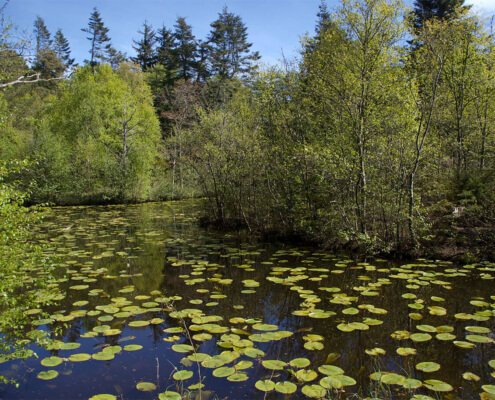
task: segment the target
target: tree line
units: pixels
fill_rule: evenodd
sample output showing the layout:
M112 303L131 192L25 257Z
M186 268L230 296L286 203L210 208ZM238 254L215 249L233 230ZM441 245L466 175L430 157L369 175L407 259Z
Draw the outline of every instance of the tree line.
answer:
M34 61L28 64L17 44L3 39L0 54L5 61L1 77L4 83L19 75L41 80L32 85L13 84L3 91L0 106L1 141L0 160L31 158L38 162L20 181L32 189L32 202L49 201L61 204L144 200L205 195L205 220L225 226L244 228L255 233L279 235L376 253L429 253L468 258L493 253L495 202L494 38L489 25L460 0L417 0L410 11L398 0L342 0L333 12L322 2L319 8L314 34L304 36L299 58L274 67L257 68L258 53L252 51L242 19L224 8L204 41L196 39L184 18L179 17L172 29L155 29L145 21L134 46L137 54L130 59L112 47L109 32L95 8L85 31L91 48L84 67L75 67L67 43L62 47L62 32L53 42L40 17L35 24L36 50ZM74 72L64 80L57 79L72 68Z

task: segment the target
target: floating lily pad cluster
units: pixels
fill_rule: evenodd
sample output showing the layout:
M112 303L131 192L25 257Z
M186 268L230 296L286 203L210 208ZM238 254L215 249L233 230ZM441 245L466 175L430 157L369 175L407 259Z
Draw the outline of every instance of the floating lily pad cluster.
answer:
M253 398L264 396L264 392L276 392L296 398L351 397L370 389L369 396L380 398L379 390L416 399L436 398L461 386L484 399L495 398L495 359L478 369L482 353L493 359L493 318L495 314L495 292L489 292L495 266L489 263L463 266L426 260L400 265L379 260L360 262L309 249L289 248L263 249L254 244L239 244L227 237L208 237L194 225L194 216L181 212L181 204L152 205L58 209L39 234L40 240L49 246L48 253L61 261L53 266L55 276L45 297L56 303L25 311L34 320L28 337L48 351L37 363L36 376L41 380L77 379L76 374L64 375L62 371L88 363L98 366L115 363L151 365L147 371L136 370L132 390L151 393L160 399L179 399L186 392L209 390L220 393L223 387L241 387L251 391ZM461 370L452 370L444 355L450 353L467 362ZM88 396L94 399L112 399L120 395L111 388ZM457 291L467 279L476 289L471 293ZM80 327L76 338L69 335L76 326ZM64 338L47 334L64 331ZM162 373L156 381L157 360ZM123 397L140 396L132 393Z

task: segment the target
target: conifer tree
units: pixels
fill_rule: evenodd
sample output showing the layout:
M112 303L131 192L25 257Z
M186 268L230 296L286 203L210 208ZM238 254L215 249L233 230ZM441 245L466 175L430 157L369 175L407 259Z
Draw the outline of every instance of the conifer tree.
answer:
M319 10L317 14L317 21L315 29L317 37L321 37L321 36L326 29L327 29L331 22L331 15L329 11L326 3L325 0L321 0L321 2L319 6Z
M126 53L120 52L122 51L117 50L112 46L110 45L107 50L106 55L106 60L111 66L114 70L117 70L120 65L125 62L128 61Z
M173 32L169 29L164 26L158 31L157 39L156 62L164 67L167 71L172 72L177 70L177 59L174 50L176 46L175 39Z
M34 31L33 31L35 39L36 45L36 61L39 58L42 51L50 48L52 44L51 35L47 28L43 19L38 15L34 23Z
M441 20L447 20L455 18L458 13L462 13L470 9L471 6L464 6L464 0L415 0L413 10L411 14L414 30L418 33L423 25L424 21L434 18Z
M174 57L177 61L177 65L179 74L179 77L187 81L194 77L197 69L197 47L195 38L192 32L192 27L186 23L185 17L178 17L173 34L175 45L172 51Z
M154 66L157 60L156 48L155 47L157 41L156 34L151 25L149 25L146 20L143 25L143 30L138 32L142 36L141 40L137 41L133 41L135 45L133 47L137 53L136 57L132 57L131 60L141 66L142 71L146 71Z
M227 7L224 7L223 11L219 15L218 19L211 24L212 29L209 36L209 40L211 44L210 62L211 62L213 73L218 75L222 79L227 78L231 78L237 74L249 73L253 68L253 62L260 58L258 52L249 52L252 44L247 42L247 29L240 16L228 12Z
M59 58L66 69L70 69L74 63L74 58L70 58L71 51L70 46L68 41L63 34L61 29L58 29L54 37L53 48L58 58Z
M91 43L91 48L90 50L91 58L88 63L93 66L97 64L105 62L108 58L108 54L111 48L110 39L108 35L109 29L104 24L96 7L95 7L90 17L87 29L85 28L81 30L88 34L87 38Z

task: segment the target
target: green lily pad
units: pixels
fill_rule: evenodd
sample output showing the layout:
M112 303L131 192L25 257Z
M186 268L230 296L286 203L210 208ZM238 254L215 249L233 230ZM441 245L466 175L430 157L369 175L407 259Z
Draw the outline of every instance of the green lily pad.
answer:
M261 362L263 363L262 364L265 368L273 370L281 370L288 365L286 362L279 360L265 360Z
M279 328L278 327L277 325L267 324L258 323L253 325L253 329L259 330L262 331L275 331Z
M318 369L319 372L325 375L333 376L338 375L342 375L344 374L344 370L336 366L332 365L321 365Z
M247 374L243 373L237 373L237 372L227 377L227 380L233 382L240 382L245 381L249 379L249 377Z
M136 385L136 388L141 391L147 392L156 390L156 388L157 388L155 384L148 382L141 382Z
M46 367L53 367L58 365L62 363L62 358L54 356L50 357L48 357L44 359L41 361L41 365L45 366Z
M185 380L189 379L193 376L193 372L188 370L182 370L173 374L173 379L178 380Z
M439 380L428 380L424 381L424 386L431 390L441 392L448 392L453 390L453 387L449 384Z
M79 353L77 354L72 354L68 359L73 362L82 362L91 359L91 355L89 354L83 353Z
M128 345L127 345L122 348L126 351L136 351L142 349L143 347L142 345L132 344Z
M482 388L484 390L488 393L493 394L495 394L495 385L483 385Z
M47 371L42 371L38 373L37 378L39 379L46 380L50 380L55 378L59 375L58 371L53 370L49 370Z
M310 341L304 343L304 348L308 350L322 350L324 347L323 343L322 343L318 341Z
M213 376L218 377L226 377L231 375L235 373L236 372L235 368L231 367L220 367L212 371Z
M471 349L475 347L475 344L473 343L462 341L454 341L453 343L458 347L465 349Z
M406 379L404 376L394 373L385 373L381 378L381 382L388 385L402 385L405 383Z
M489 337L478 335L466 335L466 339L471 342L478 343L492 343L495 341Z
M112 336L119 335L123 332L119 329L109 329L104 332L103 331L103 336Z
M410 335L410 339L414 341L415 342L424 342L429 340L433 337L429 334L425 333L414 333Z
M465 329L466 331L474 333L489 333L492 331L488 328L479 326L467 326Z
M436 335L436 339L446 341L453 340L457 337L456 336L450 333L440 333Z
M424 332L434 333L436 332L436 328L430 325L417 325L416 328Z
M131 321L128 325L128 326L133 327L142 327L150 325L150 321L138 320L136 321Z
M293 383L288 381L285 381L281 382L277 382L275 385L275 390L280 393L285 394L290 394L294 393L297 389L297 386Z
M265 355L265 353L261 350L254 348L245 348L244 350L243 348L243 353L247 356L252 358L261 357Z
M337 376L325 376L327 377L322 378L319 383L322 387L329 390L334 389L340 389L343 387L342 383L338 378Z
M159 394L158 397L159 400L182 400L182 396L177 392L171 391L167 391Z
M326 395L326 389L319 385L306 385L301 388L302 393L308 397L317 399L322 398Z
M176 352L183 353L187 353L194 350L194 349L191 345L185 344L178 344L172 346L172 350Z
M440 364L433 362L423 362L416 364L416 369L417 369L424 372L431 372L438 371L440 368Z
M95 360L104 361L108 361L114 359L115 357L114 353L108 352L100 352L93 354L92 357Z
M462 375L463 379L468 380L479 381L481 378L477 375L473 373L469 372L466 372Z
M416 379L410 378L406 378L403 384L401 385L406 389L416 389L422 386L423 385L421 381Z
M397 354L401 355L402 356L413 355L417 354L417 350L414 348L407 348L401 347L396 350Z
M89 400L117 400L117 398L115 395L107 394L98 394L89 398Z
M318 374L314 371L312 370L300 369L295 373L296 378L302 381L307 382L311 381L317 378Z
M306 358L298 358L291 360L289 363L290 366L297 368L304 368L310 365L310 360Z
M69 343L64 343L60 344L59 349L62 350L73 350L78 348L82 345L80 343L74 342L67 342Z
M273 391L275 388L275 383L270 380L258 380L255 384L255 386L258 390L266 392Z

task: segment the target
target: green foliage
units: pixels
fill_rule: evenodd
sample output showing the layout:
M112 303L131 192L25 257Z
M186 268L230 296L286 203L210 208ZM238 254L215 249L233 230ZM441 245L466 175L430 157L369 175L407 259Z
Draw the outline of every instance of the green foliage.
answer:
M30 235L33 225L39 223L43 215L41 207L29 208L23 206L30 194L19 189L15 177L30 165L26 160L21 162L3 162L0 166L0 307L0 329L2 336L0 343L0 350L12 356L13 349L22 349L26 342L22 341L25 324L30 320L29 313L24 312L29 309L37 308L50 301L50 293L46 290L47 281L50 277L50 270L47 259L43 255L41 247L30 242Z
M46 199L59 202L81 202L122 201L146 199L149 194L151 172L156 155L159 136L158 123L153 110L150 91L144 80L142 73L129 64L125 64L116 72L106 65L99 66L94 72L89 68L78 69L70 83L52 102L43 119L40 131L35 144L35 153L42 161L36 172L37 195L39 199Z

